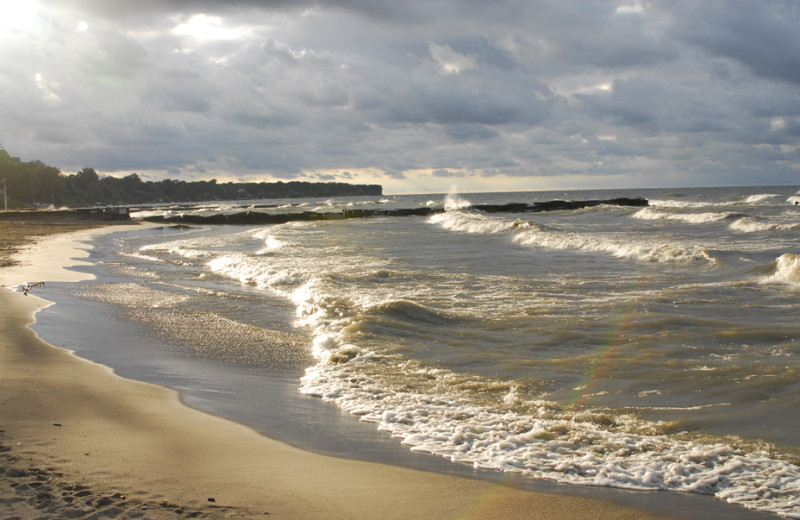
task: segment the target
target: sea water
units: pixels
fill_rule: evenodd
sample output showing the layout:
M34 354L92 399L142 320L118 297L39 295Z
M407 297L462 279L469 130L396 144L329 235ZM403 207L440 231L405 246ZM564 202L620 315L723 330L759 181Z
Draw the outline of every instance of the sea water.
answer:
M703 493L756 510L800 519L800 212L798 187L771 187L424 195L322 200L268 201L265 212L340 212L344 209L434 208L432 215L289 222L280 225L167 227L119 234L101 262L119 278L73 288L76 295L116 306L125 319L142 324L193 358L290 374L298 395L316 396L391 434L398 446L474 467L581 485ZM649 207L602 205L566 211L483 214L471 205L640 197L649 200ZM202 208L158 209L157 213L242 211L216 203Z

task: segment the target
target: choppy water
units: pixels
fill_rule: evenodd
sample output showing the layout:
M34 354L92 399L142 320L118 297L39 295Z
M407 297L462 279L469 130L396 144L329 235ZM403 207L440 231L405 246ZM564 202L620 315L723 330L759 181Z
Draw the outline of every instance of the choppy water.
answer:
M800 205L798 187L741 188L406 196L351 200L307 201L269 211L383 207L387 208L446 207L448 211L425 217L378 217L249 227L219 226L157 230L118 237L116 267L132 279L94 289L87 296L123 306L131 317L177 338L195 354L260 367L305 369L297 391L325 399L387 431L411 450L432 453L459 463L577 484L704 493L754 509L800 519ZM608 206L545 213L489 214L470 211L468 204L602 199L642 195L652 204L645 208Z

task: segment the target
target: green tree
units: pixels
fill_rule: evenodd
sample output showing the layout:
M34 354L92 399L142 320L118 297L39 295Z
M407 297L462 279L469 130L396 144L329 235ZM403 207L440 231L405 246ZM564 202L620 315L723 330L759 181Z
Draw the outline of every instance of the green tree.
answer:
M218 183L216 179L188 182L167 179L159 182L143 181L136 172L120 178L110 176L101 178L93 168L86 167L74 175L64 175L57 168L49 166L38 160L26 162L12 156L0 145L0 179L5 179L11 208L29 206L40 203L75 206L102 204L135 204L157 202L196 202L216 200L233 200L259 198L320 197L356 195L381 195L383 189L378 185L351 185L340 183L279 182L271 183Z
M66 181L69 200L69 204L76 205L89 205L102 200L103 194L98 175L94 169L86 167L79 172L73 175L66 177Z

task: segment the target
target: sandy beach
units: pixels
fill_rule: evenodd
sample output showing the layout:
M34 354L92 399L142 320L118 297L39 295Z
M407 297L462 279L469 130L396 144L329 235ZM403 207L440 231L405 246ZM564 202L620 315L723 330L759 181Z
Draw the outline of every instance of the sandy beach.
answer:
M675 518L598 499L528 491L508 485L313 454L267 438L248 427L184 407L175 391L118 377L109 369L42 342L27 326L48 302L36 297L35 286L28 296L10 289L28 282L77 281L86 275L63 269L86 256L87 242L95 235L125 229L117 225L41 237L14 254L15 265L0 268L0 460L0 517L7 518L387 518L441 518L644 519Z

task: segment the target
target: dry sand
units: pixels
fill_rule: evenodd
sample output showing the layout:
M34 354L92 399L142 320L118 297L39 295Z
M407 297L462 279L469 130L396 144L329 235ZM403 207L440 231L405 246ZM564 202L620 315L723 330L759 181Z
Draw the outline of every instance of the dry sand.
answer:
M314 454L264 437L247 427L188 408L180 403L177 393L161 387L120 378L105 367L84 360L41 341L28 327L37 310L48 304L31 293L29 297L5 288L29 282L76 281L86 275L62 269L86 254L84 241L97 234L122 229L115 226L48 236L16 253L17 265L0 268L0 512L0 518L277 518L412 519L416 518L653 519L668 517L596 499L521 490L507 485Z
M24 248L36 242L40 237L88 229L95 229L109 225L92 221L78 221L52 222L45 220L28 220L16 218L14 219L0 219L0 267L6 267L18 263L14 255L19 249Z

